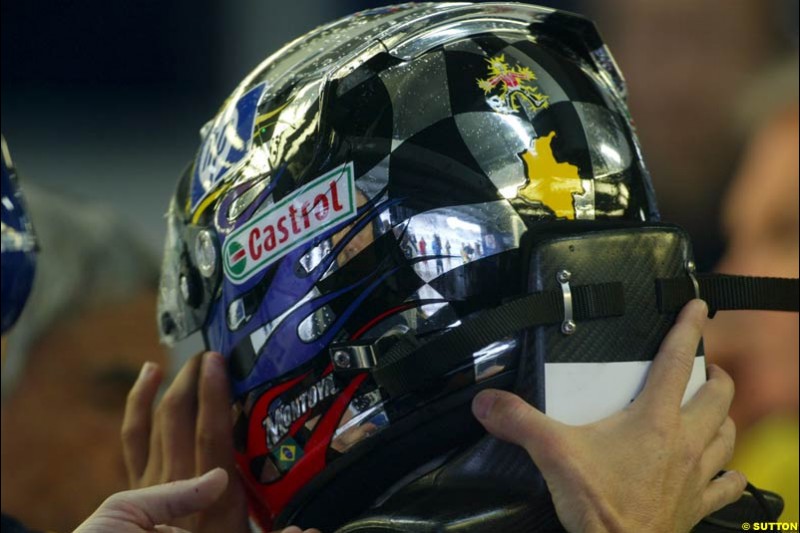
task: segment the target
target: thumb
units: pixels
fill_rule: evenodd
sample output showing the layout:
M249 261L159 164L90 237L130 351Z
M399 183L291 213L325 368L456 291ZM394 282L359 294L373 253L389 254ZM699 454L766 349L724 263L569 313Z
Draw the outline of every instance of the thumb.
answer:
M516 444L525 448L537 463L537 451L548 448L558 436L558 430L561 425L527 403L518 396L504 391L490 389L482 391L475 396L472 403L473 414L489 433L502 440Z
M168 523L178 518L186 516L205 509L218 499L228 484L228 474L223 468L216 468L199 477L157 485L141 489L125 491L113 495L105 501L95 514L122 514L130 522L146 530L153 529L156 525Z

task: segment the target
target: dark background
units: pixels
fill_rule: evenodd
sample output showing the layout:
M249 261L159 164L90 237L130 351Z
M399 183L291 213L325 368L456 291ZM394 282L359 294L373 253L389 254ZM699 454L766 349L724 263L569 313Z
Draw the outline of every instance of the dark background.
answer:
M200 128L247 73L280 45L324 22L382 2L305 0L285 2L186 0L171 1L141 0L135 2L2 0L2 129L22 177L76 196L109 203L143 231L156 251L163 241L162 217L175 181L197 147ZM594 17L628 79L631 95L630 103L660 198L664 218L685 225L695 237L701 267L710 268L724 243L715 229L719 197L737 162L743 136L733 133L728 122L735 113L737 92L762 68L788 50L797 49L797 1L785 0L676 0L580 2L576 1L544 3Z

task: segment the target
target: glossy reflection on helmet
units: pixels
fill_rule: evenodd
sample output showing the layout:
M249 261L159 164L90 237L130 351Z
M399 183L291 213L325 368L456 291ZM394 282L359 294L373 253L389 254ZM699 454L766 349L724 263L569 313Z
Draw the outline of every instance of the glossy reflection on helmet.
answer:
M391 397L365 371L342 372L353 360L335 351L336 343L361 341L389 345L410 331L421 338L446 331L474 313L525 292L519 248L521 236L547 221L657 220L653 193L626 107L624 82L607 50L589 21L548 9L522 5L419 4L366 11L319 28L278 51L248 75L205 129L199 153L182 178L170 208L159 313L163 337L173 341L201 329L208 348L221 352L227 360L237 412L236 443L257 516L265 527L280 526L302 511L306 501L321 496L329 479L357 469L366 486L382 491L414 468L444 454L453 442L421 442L400 461L380 460L380 445L412 432L420 413L472 385L514 371L521 343L513 336L478 350L469 365L449 371L429 390L407 397ZM365 348L357 362L368 365L371 354Z
M5 333L16 321L25 305L33 282L36 260L37 240L27 213L22 193L19 188L16 174L5 139L2 137L2 188L0 201L2 216L2 291L2 332Z

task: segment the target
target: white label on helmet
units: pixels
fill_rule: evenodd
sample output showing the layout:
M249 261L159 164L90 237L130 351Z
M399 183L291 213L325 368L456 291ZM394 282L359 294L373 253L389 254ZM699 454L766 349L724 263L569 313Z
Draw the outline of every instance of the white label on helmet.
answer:
M354 216L357 212L353 166L351 162L336 168L306 184L256 216L246 224L232 233L224 242L223 261L225 275L233 283L242 284L282 257L332 226Z
M547 415L561 422L572 425L580 425L592 423L612 415L628 406L641 392L652 361L627 361L625 362L597 362L545 363L545 411ZM692 373L681 403L686 403L693 396L706 380L706 369L705 356L695 356Z

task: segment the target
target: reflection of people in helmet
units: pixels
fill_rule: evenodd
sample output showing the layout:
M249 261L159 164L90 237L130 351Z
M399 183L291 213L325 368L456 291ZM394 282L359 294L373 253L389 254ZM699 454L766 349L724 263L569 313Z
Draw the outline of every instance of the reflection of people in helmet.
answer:
M438 525L481 517L486 528L513 529L510 508L518 504L523 522L544 511L528 504L548 499L544 480L522 452L485 435L469 416L468 403L478 390L492 386L524 391L532 401L542 401L545 361L544 349L561 344L569 329L544 329L555 337L521 326L498 339L481 333L483 327L506 327L513 317L482 321L486 314L542 290L533 272L547 262L532 251L551 228L581 236L607 227L623 232L655 226L659 215L625 104L622 80L593 26L583 19L526 5L442 5L407 6L363 12L315 31L289 45L247 76L219 116L252 117L252 124L272 124L249 132L236 124L244 152L209 162L205 148L193 166L230 169L209 180L191 170L181 179L171 208L159 313L166 337L180 337L201 329L208 347L227 360L236 414L235 446L255 517L265 528L293 522L347 531L361 513L381 526L426 515L421 502L437 499L425 518ZM671 323L659 315L654 325L642 326L637 315L630 326L601 344L633 365L649 360ZM719 483L729 490L688 515L690 523L738 496L742 479L729 477ZM264 247L263 233L278 234L294 213L317 213L327 213ZM571 285L553 273L546 276L559 310ZM670 248L676 255L651 267L679 268L689 251L683 245ZM429 355L424 349L471 328L476 332ZM593 362L595 343L563 352ZM713 473L682 494L692 500L705 489ZM451 243L464 260L441 261L442 238L449 256ZM603 274L593 253L582 273ZM327 218L328 193L342 216ZM574 243L554 256L581 255ZM686 383L674 389L676 412ZM682 368L697 366L702 376L702 356ZM722 405L730 391L726 387L717 399ZM468 504L463 489L476 490ZM600 299L586 313L604 308ZM689 315L699 324L699 306ZM500 108L494 96L508 99Z
M337 257L337 265L342 266L372 243L376 235L376 228L374 223L364 226L355 236L348 240ZM356 220L350 225L346 227L339 232L335 233L331 238L332 247L336 247L358 221ZM362 192L356 191L357 205L360 207L365 205L367 201L366 197Z
M433 253L436 257L436 273L440 274L444 273L444 264L441 256L443 251L442 248L441 238L438 234L434 234L432 245L432 249Z

